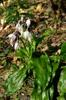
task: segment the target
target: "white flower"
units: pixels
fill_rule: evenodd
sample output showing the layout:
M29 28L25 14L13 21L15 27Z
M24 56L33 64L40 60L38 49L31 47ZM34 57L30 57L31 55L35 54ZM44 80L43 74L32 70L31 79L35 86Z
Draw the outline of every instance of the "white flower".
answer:
M28 30L29 27L31 23L30 19L28 18L25 23L26 23L27 27L26 31L24 31L24 25L23 27L24 24L23 19L24 21L23 15L20 20L18 22L16 26L16 30L20 32L22 37L27 40L31 42L32 35L31 34Z
M15 34L15 32L13 33L8 35L8 36L10 43L10 44L14 49L15 50L19 48L18 40L16 40L17 38Z
M23 25L20 25L19 21L16 26L16 30L20 32L22 36L23 32Z
M28 29L31 23L30 19L28 18L26 21L27 27Z
M15 50L19 49L19 45L17 40L14 45L14 50Z
M23 33L23 38L29 41L30 43L32 38L32 37L31 33L27 30Z
M8 37L10 39L14 36L13 33L11 34L9 34Z
M10 45L13 47L15 39L16 39L16 36L12 33L13 34L9 34L8 37L10 41Z

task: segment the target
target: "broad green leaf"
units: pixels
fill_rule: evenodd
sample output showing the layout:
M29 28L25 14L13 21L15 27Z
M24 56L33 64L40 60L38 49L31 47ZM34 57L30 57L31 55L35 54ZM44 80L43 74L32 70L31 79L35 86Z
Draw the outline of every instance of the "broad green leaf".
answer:
M62 99L62 100L65 100L66 99L66 65L65 68L63 68L63 71L62 70L61 76L59 81L58 88L59 88L59 93L60 93L60 99L61 97L65 99ZM61 100L61 99L60 100Z
M16 55L20 58L23 58L28 57L28 53L26 49L24 48L20 48L20 49L16 51Z
M31 96L31 100L52 100L52 99L53 98L48 96L50 95L48 91L42 91L42 89L41 88L37 88L35 87ZM49 98L50 98L51 99L49 99Z
M33 55L31 54L35 51L36 47L35 49L36 44L34 40L32 40L32 42L28 44L29 48L29 53L31 57Z
M31 96L31 100L42 100L42 98L41 89L36 87L38 86L37 84L37 86L33 88L33 91Z
M21 48L18 50L16 52L17 57L22 59L22 61L23 59L25 63L25 61L30 62L32 57L32 54L35 50L35 41L31 41L33 42L27 44L27 45L22 48Z
M52 69L52 73L55 74L55 72L57 69L59 65L60 61L60 56L58 55L53 55L50 57Z
M64 42L61 47L61 54L66 53L66 42Z
M62 96L61 96L56 99L58 100L64 100L66 99Z
M9 76L7 80L5 82L4 86L6 90L6 93L9 95L14 93L20 89L22 87L24 79L25 79L26 75L27 68L24 67L24 68L18 70Z
M66 42L64 42L61 47L61 56L62 60L66 61Z
M44 88L44 90L50 78L51 69L50 64L50 63L49 59L47 55L43 55L39 58L37 58L33 60L34 65L35 77L38 85Z
M34 74L35 78L34 85L35 86L33 90L31 100L45 100L41 98L45 98L42 96L43 92L45 92L46 85L47 85L50 78L51 72L50 62L48 57L46 53L45 55L43 55L38 58L34 58L33 61L34 72L35 76ZM45 99L46 100L47 100L47 96L48 97L46 94Z
M42 94L42 100L50 100L49 97L49 92L48 91L44 91Z

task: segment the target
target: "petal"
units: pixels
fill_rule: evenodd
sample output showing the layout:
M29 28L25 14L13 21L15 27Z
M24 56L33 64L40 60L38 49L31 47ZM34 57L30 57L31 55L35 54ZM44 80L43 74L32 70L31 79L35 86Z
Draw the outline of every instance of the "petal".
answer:
M27 19L26 22L28 29L31 23L30 19Z
M13 34L10 34L9 33L8 38L12 38Z
M18 41L16 41L14 47L14 48L16 51L19 47Z
M27 41L31 41L32 36L30 32L29 31L25 31L23 34L23 38L29 40Z
M14 43L12 39L10 39L10 44L13 48Z

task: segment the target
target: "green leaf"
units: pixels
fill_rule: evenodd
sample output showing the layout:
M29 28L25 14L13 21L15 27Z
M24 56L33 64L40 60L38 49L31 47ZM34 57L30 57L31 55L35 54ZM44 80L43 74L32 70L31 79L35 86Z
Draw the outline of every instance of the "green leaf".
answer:
M19 0L19 2L18 2L20 7L26 9L30 7L29 2L28 4L28 0Z
M61 47L61 54L66 53L66 42L64 42Z
M28 57L28 54L26 49L24 48L20 48L20 49L16 51L16 55L19 57L23 58Z
M44 34L45 37L50 35L55 32L53 31L55 30L48 29L44 32L43 36Z
M57 69L59 65L60 61L60 56L58 55L54 55L50 56L50 57L52 69L52 73L55 74L55 72Z
M66 61L66 42L64 42L61 47L61 56L62 60Z
M50 64L50 62L48 57L45 53L45 55L43 55L39 58L33 60L34 64L35 77L37 82L38 85L39 83L39 86L43 87L45 89L46 86L50 78L51 69Z
M21 58L23 60L29 62L27 61L31 60L32 56L32 54L35 50L35 41L31 41L33 42L27 44L27 45L22 48L21 48L18 50L16 52L17 57Z
M34 37L35 43L36 41L36 45L37 47L39 43L41 43L45 36L43 35L37 39L38 38Z
M42 98L41 89L39 88L37 88L37 86L33 88L33 91L31 96L31 100L42 100Z
M17 21L19 17L19 13L17 9L14 5L10 5L12 6L8 6L5 11L4 13L4 17L6 21L6 23L11 23Z
M59 97L64 99L59 99L61 100L65 100L66 98L66 65L64 69L63 67L63 70L61 74L61 75L58 86L60 95Z
M48 91L44 91L42 94L42 100L50 100L52 99L49 99L49 95Z
M27 68L23 67L25 68L20 69L12 74L11 75L10 74L8 78L5 82L4 86L7 94L9 95L14 93L20 89L23 84L24 78L25 80Z
M54 31L50 29L47 29L42 35L42 36L38 38L38 39L34 37L34 39L36 42L36 46L40 43L41 43L43 39L47 36L51 35Z
M43 98L44 98L42 94L43 94L44 91L45 93L45 89L47 85L49 80L50 80L51 70L50 62L48 57L46 53L45 55L43 55L38 58L33 58L33 62L34 72L35 79L34 84L34 88L32 94L31 100L44 100ZM47 100L47 97L49 96L45 95L45 100L46 100Z

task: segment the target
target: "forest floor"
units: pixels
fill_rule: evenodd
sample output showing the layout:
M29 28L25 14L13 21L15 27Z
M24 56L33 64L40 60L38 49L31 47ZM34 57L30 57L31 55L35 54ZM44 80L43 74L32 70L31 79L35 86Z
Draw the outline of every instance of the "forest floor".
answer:
M38 3L34 5L30 6L30 8L23 11L26 12L27 12L27 15L30 10L33 15L33 16L32 20L37 24L33 26L35 27L30 31L34 33L35 34L36 32L39 37L40 34L44 34L44 30L49 30L50 28L53 32L53 34L50 34L52 35L46 37L46 40L43 40L41 44L40 44L38 48L41 52L48 51L49 51L48 49L48 45L50 45L54 48L56 48L58 49L54 52L59 52L57 51L61 48L59 47L65 40L66 42L66 14L61 8L61 13L59 7L58 9L54 11L52 7L51 8L51 4L48 0L44 2L43 2L44 0L40 2L42 3ZM7 35L15 31L15 24L11 23L13 24L10 24L6 25L8 24L2 25L0 23L0 52L2 52L2 55L0 55L0 84L2 84L4 80L6 80L10 72L8 71L13 70L9 67L10 65L5 63L4 64L5 60L10 60L8 61L15 63L13 64L17 64L19 63L14 55L14 53L8 54L7 56L8 48L9 48L11 47L7 45L10 45L8 44L6 39L5 39ZM20 99L18 100L29 100L29 98L31 94L32 90L32 86L33 78L29 76L27 82L25 82L23 88L19 91L20 92L11 97L5 97L3 96L4 92L4 88L3 90L2 86L0 86L0 98L1 98L0 100L10 100L9 98L11 98L11 100L16 100L17 96L17 94ZM5 52L5 57L3 57L3 56ZM6 65L8 66L7 68L6 69Z

